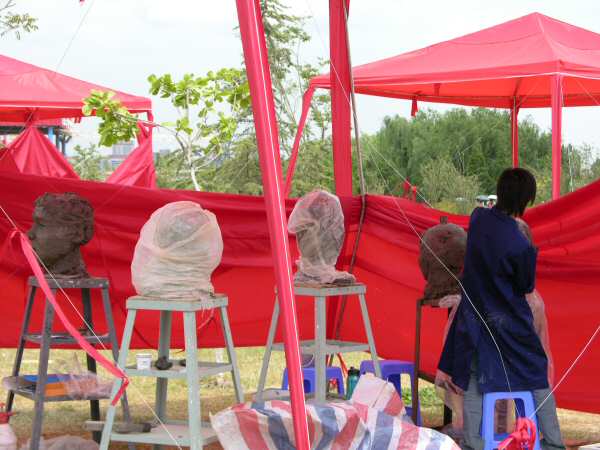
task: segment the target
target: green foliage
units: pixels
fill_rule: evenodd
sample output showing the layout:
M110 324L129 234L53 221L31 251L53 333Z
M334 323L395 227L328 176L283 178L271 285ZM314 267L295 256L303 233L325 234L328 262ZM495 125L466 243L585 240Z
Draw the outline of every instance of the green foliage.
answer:
M294 181L292 185L292 196L300 196L317 188L322 188L332 192L335 190L334 183L333 166L333 162L331 150L331 139L324 140L313 140L305 142L299 154L295 174Z
M485 109L474 109L470 111L457 107L444 113L427 110L419 112L415 118L407 119L398 116L385 118L380 130L372 136L362 136L361 142L365 156L365 171L369 192L400 196L405 177L418 186L423 196L436 206L442 205L445 209L451 208L455 212L467 211L473 206L475 194L495 194L497 178L503 170L511 165L510 121L507 112ZM538 183L538 203L551 199L551 132L542 130L528 117L519 123L520 164L535 173ZM600 164L593 154L593 148L585 145L577 147L568 145L563 148L563 163L562 193L572 191L598 178L600 174ZM467 203L455 202L461 197L466 199Z
M239 69L225 68L215 72L210 72L204 77L186 73L180 81L174 81L169 73L161 76L151 75L147 78L150 83L150 93L169 100L179 113L179 119L172 125L180 150L171 158L179 157L186 162L193 186L197 190L202 189L198 180L198 172L214 163L228 151L235 134L241 127L241 116L250 108L251 102L245 72Z
M130 113L121 103L119 100L114 98L114 92L92 90L91 95L84 100L84 104L82 111L85 116L95 115L102 120L99 126L98 132L100 136L99 145L108 147L120 142L128 142L136 137L137 131L136 117Z
M432 205L438 208L461 214L470 214L475 203L475 198L480 192L480 186L478 181L478 177L473 175L469 176L461 175L452 162L446 157L429 160L422 166L421 171L422 182L421 191L423 195Z
M297 128L298 108L301 103L301 97L308 87L309 80L320 73L328 62L324 60L319 60L316 65L300 63L299 58L299 50L302 45L310 41L311 37L304 29L307 18L290 14L289 9L281 0L261 0L261 6L273 86L275 103L278 121L281 151L285 158L289 155ZM325 139L331 122L328 93L319 92L313 99L310 118L305 129L305 137L312 138L315 131L321 140Z
M29 33L38 29L37 22L37 18L32 17L27 13L20 14L9 11L16 6L16 0L6 0L3 6L0 6L0 37L3 37L11 33L14 33L16 38L20 41L22 32Z
M77 172L81 179L99 181L104 180L106 175L102 162L103 158L95 145L91 145L87 147L83 147L77 144L74 149L75 155L72 159L73 168Z

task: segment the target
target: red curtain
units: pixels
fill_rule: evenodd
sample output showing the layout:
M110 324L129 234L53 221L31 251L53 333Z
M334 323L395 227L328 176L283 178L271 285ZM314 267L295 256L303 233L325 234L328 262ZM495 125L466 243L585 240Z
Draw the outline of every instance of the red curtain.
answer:
M105 182L123 185L152 188L157 188L152 139L152 128L139 123L138 145L106 180Z
M66 159L48 138L41 133L34 125L28 125L25 129L0 155L0 171L21 174L28 174L55 177L78 179L78 176Z
M126 298L133 294L130 278L130 262L141 227L154 210L171 201L191 200L214 212L219 220L225 244L223 261L213 277L216 289L227 294L235 344L239 346L264 345L273 305L274 278L263 197L146 189L102 183L11 174L0 174L0 204L24 231L30 227L33 203L43 192L75 192L90 200L95 210L96 233L94 238L82 251L92 275L109 277L118 334L124 325ZM600 285L600 183L596 183L531 211L526 218L531 225L536 243L540 248L538 287L546 303L552 346L558 378L566 370L599 324L600 310L597 294ZM422 292L423 282L417 263L418 239L406 220L420 232L439 222L441 212L429 209L411 201L379 196L368 196L364 230L358 254L356 274L367 286L367 299L379 354L387 358L412 359L416 300ZM7 250L1 259L0 286L3 292L1 311L5 319L0 337L0 347L16 346L24 307L28 266L22 257ZM600 342L596 340L558 390L557 397L561 407L600 413L600 394L595 381L600 370ZM429 310L424 313L422 358L425 369L432 373L438 360L445 317L444 311ZM159 320L157 314L147 313L138 323L133 343L137 347L156 346ZM354 299L349 299L342 329L342 339L364 340L358 307ZM301 338L312 338L313 302L297 298ZM199 331L199 344L204 347L224 344L216 318ZM342 203L349 225L349 243L354 239L360 208L360 198L347 198ZM41 328L43 313L41 300L34 311L32 329ZM177 320L174 325L174 346L182 346L182 324ZM0 221L0 236L3 240L10 231L9 222L2 217ZM467 217L452 215L450 221L466 227ZM93 296L97 318L102 317L100 298ZM67 304L64 309L75 324L80 322ZM348 262L352 245L348 245L343 261ZM285 205L289 214L295 201L289 199ZM95 327L102 332L105 326L99 318ZM292 250L296 256L296 246L292 240Z

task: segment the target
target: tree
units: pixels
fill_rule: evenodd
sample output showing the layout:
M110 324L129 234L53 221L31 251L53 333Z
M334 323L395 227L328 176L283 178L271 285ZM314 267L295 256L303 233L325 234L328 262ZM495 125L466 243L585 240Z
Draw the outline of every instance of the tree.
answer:
M92 144L87 147L83 147L77 144L74 149L75 155L73 158L73 167L81 179L101 181L105 179L106 173L102 164L103 158L96 146Z
M233 138L240 125L239 114L250 108L250 97L245 73L238 69L222 69L217 72L210 72L204 77L186 73L180 81L174 81L169 73L161 76L151 75L147 78L150 83L150 93L170 100L179 116L175 123L162 125L173 133L179 147L170 158L180 158L185 162L194 190L201 190L197 172L215 162L230 151ZM88 115L95 114L102 119L99 129L100 145L111 145L117 142L130 140L135 136L137 129L136 118L125 109L112 93L94 91L84 102L84 114Z
M35 18L26 13L20 14L13 12L12 10L16 5L16 0L6 0L0 7L0 37L3 37L9 34L14 33L17 39L20 39L23 32L28 33L38 29L37 22L37 18Z

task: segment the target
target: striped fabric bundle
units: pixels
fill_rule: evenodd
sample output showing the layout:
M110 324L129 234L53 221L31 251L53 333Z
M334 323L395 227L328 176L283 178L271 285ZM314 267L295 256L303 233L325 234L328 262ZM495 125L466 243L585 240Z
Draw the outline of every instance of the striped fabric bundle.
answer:
M362 376L350 402L338 402L321 405L306 405L311 448L322 450L330 449L383 450L401 449L406 450L458 450L456 444L447 436L430 429L414 426L406 415L402 402L392 385L374 377ZM225 410L211 417L211 423L225 449L278 450L290 450L295 449L292 417L290 404L285 401L273 401L241 404Z

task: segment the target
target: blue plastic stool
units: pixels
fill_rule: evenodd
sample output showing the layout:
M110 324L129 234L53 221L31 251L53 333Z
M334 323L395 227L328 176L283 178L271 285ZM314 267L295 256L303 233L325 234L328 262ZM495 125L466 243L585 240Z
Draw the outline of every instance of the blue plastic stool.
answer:
M327 381L336 380L339 395L343 396L345 394L343 373L340 367L328 366L326 369L326 377ZM316 385L316 371L314 367L302 367L304 389L305 393L313 393ZM282 389L287 390L289 385L288 378L288 369L286 367L283 373Z
M495 406L497 401L502 400L514 400L516 405L517 415L521 417L532 417L537 429L537 422L535 412L535 404L533 398L532 393L528 391L521 391L517 392L501 392L485 393L483 396L483 404L481 434L484 441L484 450L491 450L496 449L501 442L509 435L507 434L495 434ZM537 431L535 444L533 450L540 450L539 430Z
M380 359L379 361L381 369L382 378L394 385L399 395L402 397L401 380L401 374L409 374L411 381L410 387L411 395L415 395L412 390L414 374L414 363L408 361L394 360L384 360ZM360 369L361 375L367 373L375 373L372 360L365 360L361 362ZM420 402L419 400L417 415L417 425L421 426L422 422L420 408ZM408 417L412 415L412 407L405 406Z

